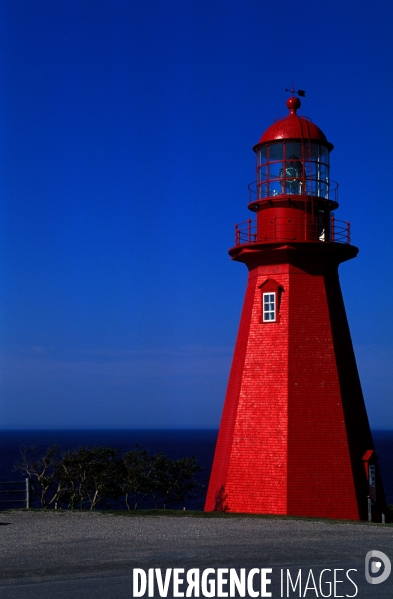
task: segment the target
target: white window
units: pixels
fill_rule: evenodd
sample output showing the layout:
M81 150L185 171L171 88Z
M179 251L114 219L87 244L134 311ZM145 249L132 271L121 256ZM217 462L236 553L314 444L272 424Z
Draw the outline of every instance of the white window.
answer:
M276 321L276 292L269 292L267 293L263 293L263 321L265 322L272 321Z

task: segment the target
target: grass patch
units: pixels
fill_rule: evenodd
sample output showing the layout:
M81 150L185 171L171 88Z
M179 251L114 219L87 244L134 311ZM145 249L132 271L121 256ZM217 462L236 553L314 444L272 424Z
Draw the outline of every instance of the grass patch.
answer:
M145 510L135 510L131 511L123 510L108 510L98 512L103 515L108 515L128 517L143 517L150 516L158 517L162 516L177 517L191 517L207 519L227 518L232 519L240 518L274 520L283 520L313 522L324 522L328 524L353 524L391 527L393 524L386 524L363 521L346 520L311 517L285 515L259 514L224 512L208 512L193 510L157 509L149 509Z
M80 514L98 514L102 516L129 517L133 518L138 517L173 517L178 518L187 517L207 519L215 519L219 518L232 519L244 518L251 519L278 520L284 520L306 522L323 522L327 524L348 524L389 527L393 527L393 523L388 523L384 524L365 521L346 520L286 515L258 514L243 513L223 512L206 512L199 510L154 509L122 510L60 510L37 508L22 508L5 510L0 513L4 514L8 514L24 512L46 514L66 515L71 513Z

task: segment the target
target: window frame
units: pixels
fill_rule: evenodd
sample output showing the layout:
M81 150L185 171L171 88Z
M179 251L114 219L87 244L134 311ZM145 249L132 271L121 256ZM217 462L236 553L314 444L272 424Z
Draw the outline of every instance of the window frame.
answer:
M264 323L269 322L276 322L277 310L277 299L275 291L263 291L262 294L262 318ZM265 299L268 295L269 299L266 303ZM273 304L273 309L270 309L271 304ZM273 314L273 318L269 317ZM273 302L271 299L269 298L273 298Z
M283 286L276 281L272 279L267 279L258 287L261 291L261 299L260 324L276 324L280 322L280 315L281 295L284 290ZM274 295L274 319L265 319L265 314L271 314L271 310L265 313L265 301L264 297L268 295Z

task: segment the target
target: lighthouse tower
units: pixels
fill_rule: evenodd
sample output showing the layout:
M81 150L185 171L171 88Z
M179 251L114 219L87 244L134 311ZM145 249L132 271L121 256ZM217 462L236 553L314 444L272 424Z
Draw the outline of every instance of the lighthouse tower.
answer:
M231 258L246 265L249 272L246 292L208 490L205 510L295 515L359 520L369 518L380 521L386 507L338 277L338 264L356 257L358 249L350 243L350 224L335 219L334 212L338 207L337 184L330 179L330 153L334 148L321 130L306 117L298 115L301 100L293 95L287 101L288 115L271 124L254 147L257 161L257 181L250 185L249 208L257 218L235 226L235 245L229 251Z

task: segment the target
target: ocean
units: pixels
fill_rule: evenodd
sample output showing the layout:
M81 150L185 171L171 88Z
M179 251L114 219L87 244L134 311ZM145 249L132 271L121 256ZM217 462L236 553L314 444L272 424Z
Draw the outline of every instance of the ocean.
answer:
M34 446L39 450L43 451L51 445L56 444L62 450L74 449L83 445L90 447L103 445L119 448L122 453L133 448L138 444L152 453L161 452L173 459L195 456L203 470L199 476L199 480L203 485L196 496L186 502L187 509L203 510L205 497L214 454L217 430L38 430L0 431L0 481L24 481L24 476L19 472L15 472L14 466L20 459L20 447L25 446ZM386 496L388 504L393 504L393 430L375 430L373 436ZM109 507L113 509L125 509L124 501L112 501ZM141 507L154 507L148 500ZM32 506L39 507L39 502L34 498ZM11 506L1 503L0 510Z

